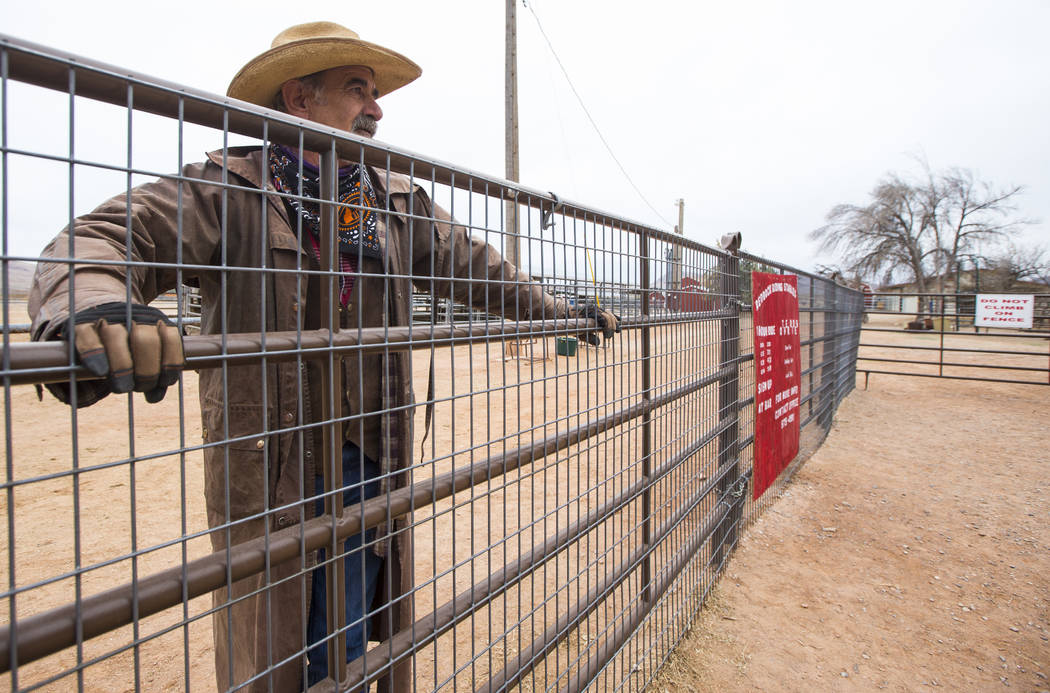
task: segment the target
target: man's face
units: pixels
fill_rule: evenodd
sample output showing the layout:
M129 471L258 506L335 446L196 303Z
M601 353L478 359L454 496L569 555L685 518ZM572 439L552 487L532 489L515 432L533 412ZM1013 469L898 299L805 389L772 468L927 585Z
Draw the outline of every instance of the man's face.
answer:
M296 115L321 124L351 132L359 136L370 137L374 135L377 121L382 118L383 113L376 100L379 95L374 82L372 69L364 66L344 66L330 69L323 73L323 89L320 94L320 99L307 98L303 102L304 113Z

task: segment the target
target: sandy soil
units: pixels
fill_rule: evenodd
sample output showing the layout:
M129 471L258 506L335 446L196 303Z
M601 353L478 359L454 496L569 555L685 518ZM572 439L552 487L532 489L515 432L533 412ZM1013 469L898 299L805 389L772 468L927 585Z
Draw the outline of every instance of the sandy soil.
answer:
M780 689L792 670L801 673L794 689L811 688L819 673L829 685L856 685L866 671L909 689L931 680L975 687L895 654L917 657L924 650L901 636L924 634L946 663L968 646L968 627L1002 625L1004 642L1034 637L1023 661L988 639L977 648L989 656L979 662L992 683L1024 666L1029 684L1045 639L1047 579L1047 485L1045 467L1047 400L1045 388L968 384L873 375L870 391L852 394L825 449L805 466L785 496L754 527L714 602L735 609L728 593L739 581L758 605L804 604L752 634L734 635L723 626L747 623L745 614L704 612L718 626L695 629L712 637L681 649L710 654L692 662L675 655L667 681L688 689L734 687L731 678L712 678L716 672L756 671L763 643L784 641L767 660L770 678L740 684L743 688ZM10 408L13 491L15 584L36 586L13 604L20 614L35 613L167 566L208 554L204 515L200 451L177 452L201 439L195 375L187 373L181 390L156 406L114 397L76 414L48 396L39 403L31 387L12 388ZM505 430L509 448L554 429L606 414L611 400L636 390L638 384L608 366L637 359L637 339L624 336L610 352L582 349L576 360L504 361L500 345L439 352L434 447L441 459L417 478L500 453ZM493 485L462 493L417 516L416 584L428 584L417 596L417 609L424 614L548 533L602 501L613 487L602 484L624 460L637 460L632 435L614 441L612 457L591 443ZM163 690L212 690L210 599L197 599L186 605L85 643L81 672L44 683L42 690ZM496 643L494 636L563 582L575 567L566 558L493 607L494 618L470 619L416 659L420 685L437 684L458 669L456 684L467 685L532 637L531 625ZM716 335L695 331L670 343L671 354L656 369L656 382L712 367L717 354ZM78 661L72 649L21 668L19 686L59 676ZM754 536L777 548L795 538L795 552L771 558L745 583ZM828 657L818 661L812 644L825 648L864 636L870 640L841 663ZM8 556L7 493L0 496L0 554ZM543 607L533 626L569 604L567 591ZM428 358L416 358L417 395L424 395ZM711 387L690 405L709 412L715 393ZM822 468L831 493L823 497L814 475ZM788 530L767 529L782 516L793 518ZM897 577L890 556L913 567ZM833 616L866 617L873 616L831 627ZM564 505L566 510L538 524L533 519ZM592 547L596 552L618 536L615 529ZM0 603L0 622L9 621L10 599ZM501 536L528 527L514 542L499 543ZM982 424L990 432L982 447L974 442ZM68 576L79 566L95 566L78 580ZM798 639L809 644L789 656L787 647ZM806 626L808 634L782 635L791 627ZM832 565L851 565L852 573L835 574ZM80 474L68 477L74 450ZM785 588L805 592L785 602ZM809 504L791 516L792 502ZM825 547L837 553L813 559ZM133 558L113 559L151 547ZM12 682L4 675L0 692Z
M28 590L0 603L0 622L9 622L12 604L21 619L146 574L210 553L204 509L202 459L197 446L201 433L195 373L185 373L180 387L155 406L140 398L112 397L75 413L46 394L41 402L32 387L11 388L10 413L14 547L8 547L8 494L0 494L0 555L12 556L15 584ZM545 458L415 513L417 614L425 614L624 488L641 473L637 427L627 426ZM416 470L416 482L600 417L633 401L638 379L614 364L638 362L638 334L629 334L609 349L581 348L574 358L544 356L541 342L534 345L536 360L505 359L501 343L438 350L434 427L426 448L437 460ZM80 656L73 648L20 667L17 687L42 684L42 690L214 690L210 598L196 598L186 606L141 619L136 629L125 627L85 642ZM569 578L604 551L619 562L623 548L611 549L626 528L637 527L637 501L588 541L586 551L564 552L523 583L416 655L415 666L420 689L463 687L499 669L578 596ZM692 344L708 344L706 349L686 348L679 334L654 376L654 384L716 366L717 334L712 326L691 332ZM414 363L418 396L425 393L429 357L418 351ZM717 392L713 384L696 395L711 410ZM604 558L582 571L589 585L603 569ZM419 407L414 452L420 451L423 409ZM0 691L11 689L11 678L0 676ZM661 430L653 443L663 445Z
M780 500L751 527L704 610L652 688L656 691L695 690L728 691L897 690L1049 690L1050 669L1050 476L1048 470L1050 398L1045 387L987 384L875 375L866 391L857 389L841 407L828 440L801 469Z

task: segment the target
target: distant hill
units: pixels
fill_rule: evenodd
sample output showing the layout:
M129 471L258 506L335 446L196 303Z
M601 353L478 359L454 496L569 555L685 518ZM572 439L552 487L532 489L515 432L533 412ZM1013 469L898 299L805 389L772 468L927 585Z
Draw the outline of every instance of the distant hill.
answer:
M29 289L36 266L36 263L21 261L12 261L7 264L8 272L8 281L9 291L8 298L15 299L22 299L27 297Z

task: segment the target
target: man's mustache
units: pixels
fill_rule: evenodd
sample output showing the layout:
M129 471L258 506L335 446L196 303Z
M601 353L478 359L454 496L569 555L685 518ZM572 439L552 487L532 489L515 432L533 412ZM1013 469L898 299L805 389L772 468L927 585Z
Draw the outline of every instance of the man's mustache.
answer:
M377 129L377 120L373 117L361 114L355 118L352 124L351 131L363 131L369 133L370 135L374 135Z

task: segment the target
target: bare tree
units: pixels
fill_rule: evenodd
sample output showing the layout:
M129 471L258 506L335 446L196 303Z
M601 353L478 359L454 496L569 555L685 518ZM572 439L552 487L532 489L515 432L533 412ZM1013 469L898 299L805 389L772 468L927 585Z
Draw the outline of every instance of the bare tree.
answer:
M938 292L945 291L944 280L949 272L956 267L960 256L972 252L985 242L992 243L1002 241L1030 221L1012 218L1016 208L1012 201L1024 191L1021 185L998 190L987 182L976 180L971 171L957 168L945 172L936 181L931 175L929 185L931 206L930 210L935 219L940 250L934 271L939 283Z
M975 178L972 172L964 169L951 169L942 173L934 173L924 164L925 180L908 180L895 173L888 174L873 190L868 205L841 204L834 207L826 217L827 224L811 232L811 238L819 242L821 251L839 254L847 272L862 277L882 277L885 283L904 278L913 280L919 293L933 289L944 291L944 281L962 256L975 254L979 243L993 244L1006 238L1029 221L1013 218L1013 201L1024 189L1020 186L999 189Z
M1050 286L1050 257L1048 257L1046 248L1038 246L1025 246L1009 243L1002 250L988 258L988 268L982 272L981 289L988 291L1001 291L1006 292L1016 290L1020 282L1031 282L1044 284Z
M871 191L871 201L866 205L838 204L826 215L827 224L810 233L812 238L820 242L820 251L839 254L842 266L850 273L863 277L885 275L891 277L898 273L907 273L915 281L919 292L926 292L926 280L930 275L931 257L938 253L935 220L928 212L928 202L924 199L921 188L906 181L896 174L889 174Z

